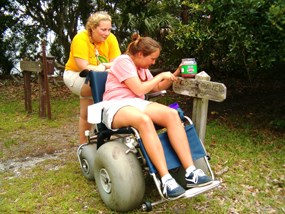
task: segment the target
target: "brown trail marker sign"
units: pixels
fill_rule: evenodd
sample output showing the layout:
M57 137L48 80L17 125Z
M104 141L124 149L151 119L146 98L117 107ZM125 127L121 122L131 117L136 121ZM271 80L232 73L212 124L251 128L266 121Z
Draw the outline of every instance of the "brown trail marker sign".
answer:
M226 99L226 87L223 83L211 82L210 77L206 72L202 71L195 76L195 78L185 78L179 77L178 81L173 83L173 89L175 93L193 97L193 103L192 120L195 125L198 135L203 143L205 139L206 128L208 109L208 100L217 101L215 102L220 102Z
M207 99L210 100L220 102L226 99L226 86L222 83L213 82L206 80L200 79L200 76L199 78L197 73L197 79L187 78L180 78L177 82L173 84L173 89L176 93L188 96ZM206 73L204 71L204 73L200 75L205 75Z
M46 117L46 115L48 115L48 119L51 119L51 111L50 100L48 80L48 74L53 74L54 67L53 65L54 61L53 57L50 57L46 56L46 45L45 41L42 41L42 60L40 61L36 61L22 60L20 63L20 67L23 73L24 81L25 104L25 110L29 112L27 113L32 113L31 92L31 74L33 73L37 74L39 83L39 91L40 95L39 102L39 113L40 117Z

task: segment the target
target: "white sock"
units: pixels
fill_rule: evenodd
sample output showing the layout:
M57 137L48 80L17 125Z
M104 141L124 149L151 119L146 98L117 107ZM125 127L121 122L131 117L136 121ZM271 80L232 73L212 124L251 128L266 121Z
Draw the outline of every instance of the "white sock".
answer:
M172 177L169 173L165 175L161 178L161 179L163 186L166 182L166 181L172 178Z
M191 172L192 172L197 168L193 165L191 166L186 169L186 172L185 177L188 177L189 176Z

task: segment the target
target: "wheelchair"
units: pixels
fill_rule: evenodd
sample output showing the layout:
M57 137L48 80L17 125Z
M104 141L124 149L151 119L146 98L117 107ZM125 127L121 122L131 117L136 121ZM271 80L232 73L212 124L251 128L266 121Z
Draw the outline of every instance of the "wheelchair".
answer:
M173 199L168 199L163 195L159 176L144 147L138 131L132 127L123 128L116 131L110 130L101 122L103 104L102 99L105 88L105 83L107 78L108 72L97 72L92 71L87 72L86 81L90 81L94 103L93 105L88 106L88 122L95 125L93 134L88 129L85 133L88 138L88 142L79 146L77 152L78 159L80 164L81 170L85 178L89 180L95 180L97 188L101 198L109 209L120 212L127 212L141 207L142 211L151 211L154 206ZM179 114L183 123L188 139L194 164L199 168L212 177L213 182L207 186L188 189L182 198L190 198L216 188L220 185L220 181L215 179L209 163L209 158L204 147L197 134L194 126L190 118L184 115L180 109ZM184 176L185 172L176 154L173 150L167 136L167 130L162 129L158 131L158 135L162 143L168 168L171 174L181 186L185 187L186 185ZM155 202L144 201L145 191L145 177L148 173L152 177L161 199Z

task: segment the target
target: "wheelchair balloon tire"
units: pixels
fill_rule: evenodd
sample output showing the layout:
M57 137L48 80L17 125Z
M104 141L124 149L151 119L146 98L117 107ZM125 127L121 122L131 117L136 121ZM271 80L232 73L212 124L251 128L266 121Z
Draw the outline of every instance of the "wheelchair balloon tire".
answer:
M94 180L94 166L95 154L97 151L96 144L90 144L83 147L80 155L79 156L81 164L81 170L85 178L89 180Z
M132 152L126 153L129 148L121 142L111 141L102 145L98 150L95 157L94 171L94 175L98 191L102 199L107 206L111 209L116 211L123 212L129 211L138 208L141 204L144 196L145 190L145 183L143 174L142 169L138 160L137 156Z

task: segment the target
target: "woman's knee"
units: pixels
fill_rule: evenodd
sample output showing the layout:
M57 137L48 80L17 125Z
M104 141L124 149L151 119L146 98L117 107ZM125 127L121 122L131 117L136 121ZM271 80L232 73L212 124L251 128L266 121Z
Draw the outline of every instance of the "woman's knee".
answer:
M139 126L141 126L143 128L152 128L153 126L153 122L149 116L145 114L141 114L141 116L139 118L138 122Z
M80 96L83 97L87 97L88 99L91 95L92 96L91 86L90 88L89 84L83 84L81 88Z
M165 117L167 117L167 120L171 121L175 121L179 120L180 122L180 118L177 110L170 108L169 109L166 114Z

